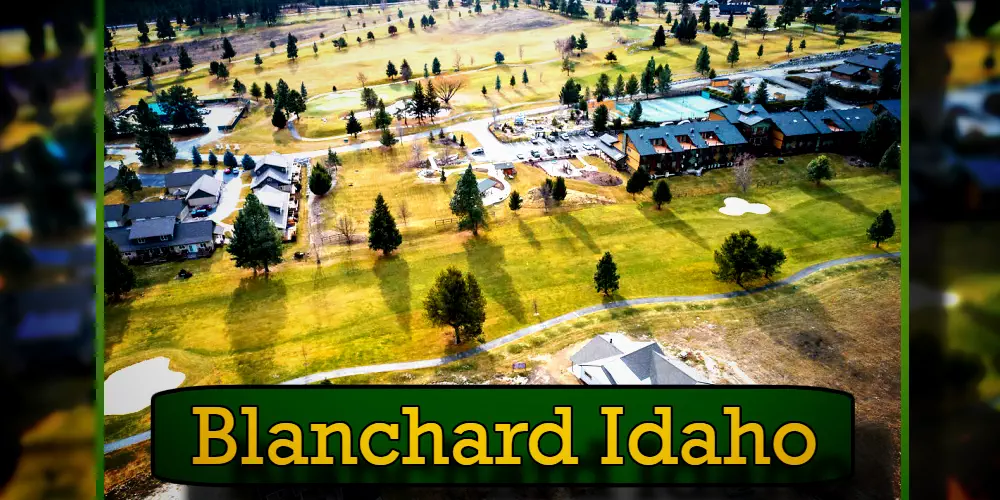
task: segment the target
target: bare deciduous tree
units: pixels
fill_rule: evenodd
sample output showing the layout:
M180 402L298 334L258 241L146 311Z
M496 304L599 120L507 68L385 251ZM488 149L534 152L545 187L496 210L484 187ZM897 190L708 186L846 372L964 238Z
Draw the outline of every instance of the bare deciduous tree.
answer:
M359 83L363 88L366 87L367 82L368 80L366 76L362 72L358 72L356 78Z
M398 213L405 227L408 225L408 220L409 214L407 201L403 200L399 203L397 210Z
M419 141L413 141L411 144L411 154L410 167L417 167L419 166L423 156L423 147Z
M735 157L733 169L734 179L737 186L741 188L742 192L746 193L751 186L752 182L752 166L755 160L753 155L746 153L741 153Z
M338 233L342 235L346 244L350 247L352 245L354 236L356 233L355 221L348 215L343 215L338 218L336 226Z
M456 50L453 54L454 54L454 69L456 72L461 70L462 55Z
M524 45L519 45L518 48L519 61L523 61Z
M450 76L435 78L434 81L435 90L437 95L445 104L449 104L450 99L467 84L468 80L464 75L452 75Z
M559 54L561 58L566 58L570 56L575 48L575 45L570 38L566 38L562 39L557 39L553 42L556 50Z

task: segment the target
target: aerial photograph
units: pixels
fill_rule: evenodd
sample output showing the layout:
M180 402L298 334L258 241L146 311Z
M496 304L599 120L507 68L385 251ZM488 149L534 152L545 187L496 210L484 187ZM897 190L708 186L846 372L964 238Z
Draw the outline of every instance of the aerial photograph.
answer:
M153 394L180 387L244 384L654 385L745 384L816 386L848 391L855 397L855 476L849 483L787 493L791 498L898 498L900 494L901 168L901 1L888 0L434 0L406 1L312 0L106 0L104 20L104 485L107 498L195 498L189 487L162 483L150 475L150 407ZM254 498L326 498L301 489L275 490ZM385 490L380 498L446 498L445 493ZM572 487L542 497L573 498ZM474 498L508 498L485 490Z

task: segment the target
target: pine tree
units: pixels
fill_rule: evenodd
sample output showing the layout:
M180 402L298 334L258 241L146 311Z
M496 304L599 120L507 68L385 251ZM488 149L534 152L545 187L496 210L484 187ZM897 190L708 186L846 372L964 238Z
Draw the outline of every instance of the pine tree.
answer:
M192 162L195 167L200 166L203 162L202 158L196 146L192 146L191 150Z
M729 62L732 68L739 60L740 58L740 52L738 44L736 41L734 41L729 52L727 56L727 62Z
M458 226L459 230L471 229L474 236L478 236L478 230L480 226L487 227L486 213L478 187L478 183L470 165L460 177L455 189L454 194L450 202L450 208L453 214L460 218Z
M208 164L212 167L214 167L218 165L218 161L217 157L213 151L209 152L208 160Z
M182 46L179 50L178 60L179 70L186 72L192 68L193 68L193 62L186 49Z
M331 189L332 183L332 176L326 168L317 163L313 168L308 181L310 191L317 196L321 196L327 193Z
M456 346L464 341L480 338L483 332L482 327L486 317L485 300L478 282L470 272L463 277L462 271L450 266L437 277L424 302L425 315L433 325L440 326L448 325L453 328Z
M792 38L789 38L787 45L785 49L785 52L790 55L794 50Z
M884 153L879 163L879 168L885 172L888 172L892 170L899 170L901 163L900 148L898 142L894 142Z
M629 178L626 184L626 192L632 195L634 200L635 194L641 193L649 184L650 179L645 167L640 166Z
M236 52L233 47L228 38L223 38L222 47L223 52L222 54L222 58L228 59L231 64L232 58L236 56Z
M758 47L757 54L758 58L761 58L764 52L764 45L762 44L760 44L759 49Z
M136 133L136 146L140 149L139 158L143 165L162 167L176 158L177 151L172 142L166 130L162 125L159 117L152 112L144 100L140 99L136 116L139 124Z
M823 77L820 77L815 80L809 88L805 98L804 109L808 111L821 111L827 108L827 103L826 99L827 95L827 83Z
M112 74L114 81L116 87L124 87L128 85L128 79L127 75L118 63L114 63L112 67Z
M256 168L256 163L251 156L246 152L241 159L240 164L241 168L245 171L252 171Z
M522 206L523 201L518 191L514 190L509 197L508 206L510 210L516 213Z
M435 75L440 75L441 71L442 71L441 67L441 63L437 57L435 57L432 62L431 67L431 72Z
M390 148L398 142L394 135L391 131L387 129L383 129L380 136L380 143L383 147Z
M529 81L528 76L526 69L524 69L522 75L522 84L527 85L528 85Z
M255 54L254 63L254 64L259 67L260 66L263 64L262 58L260 56L259 53Z
M269 82L265 82L264 91L264 98L272 101L273 102L276 96L273 88Z
M664 47L666 44L666 35L662 25L659 25L655 33L653 38L652 47L658 49Z
M118 246L111 240L105 236L104 241L104 285L105 295L114 300L119 299L133 289L136 284L136 277L134 271L126 263L122 255Z
M745 85L744 80L740 79L732 83L733 89L730 95L730 99L734 102L738 104L742 104L747 101L747 97Z
M297 59L298 54L297 43L297 39L293 35L289 33L287 38L286 47L286 54L287 58L293 60Z
M135 171L126 166L122 165L119 169L118 176L115 181L116 188L124 194L128 199L132 199L135 193L142 189L142 184Z
M557 177L552 190L552 197L554 201L558 204L562 202L566 198L567 194L567 190L564 177Z
M639 123L641 121L642 111L642 107L641 102L637 101L631 107L628 114L630 122L634 125Z
M754 94L752 101L753 104L759 104L763 105L768 103L768 95L767 84L766 80L761 80Z
M300 82L300 94L303 100L307 98L307 91L304 82Z
M596 271L594 275L594 280L597 292L602 292L605 296L609 296L620 288L620 277L617 271L617 267L610 252L606 252L599 261L596 267Z
M223 165L227 167L233 168L237 166L238 164L235 154L231 151L227 150L224 154L223 159Z
M887 209L877 215L871 226L867 229L866 233L869 240L875 242L876 248L879 248L881 243L892 237L895 233L895 224L890 211Z
M382 252L384 256L388 255L402 244L402 237L396 225L395 220L390 211L381 193L376 196L374 207L370 216L369 223L369 234L368 245L369 249Z
M255 101L260 99L262 95L262 93L261 89L257 83L253 82L251 86L250 91L251 96L255 99Z
M272 116L271 122L273 126L279 129L284 129L287 124L287 118L283 112L280 108L275 107Z
M609 112L607 108L604 104L600 104L595 109L593 115L593 128L594 132L599 133L606 131Z
M238 212L233 226L232 237L226 248L237 268L252 268L255 275L259 269L264 269L265 276L269 274L269 266L282 262L281 236L271 219L267 210L254 194L250 193L246 198L242 209Z
M710 69L711 69L710 56L707 49L707 46L703 46L697 58L695 68L699 73L703 74L707 74Z
M653 200L656 204L657 211L661 209L663 203L669 204L673 198L667 181L660 179L657 183L653 191L652 196Z

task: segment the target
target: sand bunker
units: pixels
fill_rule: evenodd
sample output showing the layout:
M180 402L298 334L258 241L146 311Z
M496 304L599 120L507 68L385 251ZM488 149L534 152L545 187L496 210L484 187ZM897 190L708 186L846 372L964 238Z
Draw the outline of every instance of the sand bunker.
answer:
M157 357L129 366L114 373L105 380L105 415L123 415L133 413L144 409L150 406L152 396L159 392L180 386L186 376L182 373L169 370L169 359L165 357Z
M765 204L757 203L750 203L740 198L734 197L729 197L724 200L724 206L718 210L725 215L734 216L740 216L746 213L762 214L766 214L771 211L770 207Z

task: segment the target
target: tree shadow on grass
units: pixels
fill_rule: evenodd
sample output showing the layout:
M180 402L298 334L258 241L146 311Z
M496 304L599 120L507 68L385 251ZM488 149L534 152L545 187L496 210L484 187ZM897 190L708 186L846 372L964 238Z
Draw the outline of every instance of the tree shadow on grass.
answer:
M574 217L571 214L563 212L553 217L556 221L563 225L576 236L578 240L586 246L591 252L597 254L601 252L600 248L593 239L590 234L588 229Z
M233 291L225 316L226 331L230 345L230 361L241 383L248 384L275 383L269 375L273 373L274 347L278 333L282 330L288 318L287 293L285 285L281 279L267 278L259 276L242 278L238 287Z
M541 244L537 239L534 233L528 224L524 222L520 217L517 220L519 230L521 234L528 242L534 249L541 249Z
M506 263L503 247L495 244L487 238L474 238L466 241L463 245L466 251L470 271L477 279L486 296L494 300L520 323L525 322L525 310L520 298L520 294L511 277L505 268Z
M789 306L785 307L773 307L768 304L776 298L777 289L771 292L749 294L744 300L752 301L752 305L747 308L753 316L753 320L761 331L765 332L776 344L787 347L804 359L808 359L839 371L850 369L843 353L844 344L849 341L848 337L834 328L834 320L817 297L801 288L786 291L782 288L786 292L779 297Z
M379 281L379 285L383 299L388 307L395 315L400 326L408 336L411 331L411 303L412 297L408 264L404 258L395 254L390 256L377 259L374 265L373 271Z
M795 217L787 215L783 212L771 210L773 211L769 214L778 222L779 225L784 227L794 234L805 236L810 241L818 241L822 238L813 232L808 225L800 223Z
M696 245L706 250L710 250L709 244L690 224L676 216L673 211L668 208L657 210L651 206L648 207L643 205L638 209L648 220L662 229L676 232Z
M867 207L859 201L825 184L819 186L809 183L800 183L799 186L802 191L817 200L835 203L841 206L852 213L874 217L876 212Z

